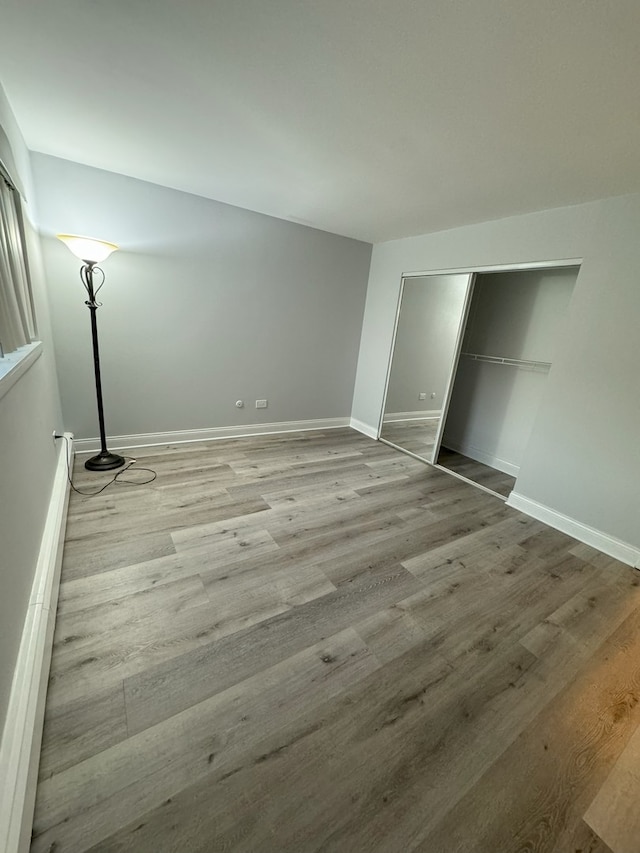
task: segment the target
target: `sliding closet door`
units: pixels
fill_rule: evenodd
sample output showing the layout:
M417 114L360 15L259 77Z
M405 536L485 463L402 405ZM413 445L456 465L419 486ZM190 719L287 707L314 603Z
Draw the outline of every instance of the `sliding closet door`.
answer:
M459 324L451 353L451 365L443 396L441 415L439 420L434 442L433 454L430 460L434 465L437 461L444 434L460 356L468 315L472 301L475 285L476 277L474 273L466 274L466 294L460 315Z
M441 431L443 404L448 398L468 304L471 275L467 273L437 275L407 276L403 279L392 354L388 372L385 400L379 433L380 440L427 462L435 460L434 444Z

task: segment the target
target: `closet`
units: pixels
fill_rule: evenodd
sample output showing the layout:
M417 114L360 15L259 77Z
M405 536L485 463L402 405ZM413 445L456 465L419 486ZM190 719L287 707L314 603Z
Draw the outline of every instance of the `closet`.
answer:
M505 496L511 492L537 414L578 273L577 265L552 268L476 273L465 326L436 458L438 465Z

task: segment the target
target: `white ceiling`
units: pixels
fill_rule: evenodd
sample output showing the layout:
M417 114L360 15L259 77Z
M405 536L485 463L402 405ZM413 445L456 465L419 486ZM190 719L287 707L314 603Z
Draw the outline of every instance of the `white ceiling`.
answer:
M2 0L0 19L0 77L30 149L169 186L344 235L378 241L640 190L640 0Z

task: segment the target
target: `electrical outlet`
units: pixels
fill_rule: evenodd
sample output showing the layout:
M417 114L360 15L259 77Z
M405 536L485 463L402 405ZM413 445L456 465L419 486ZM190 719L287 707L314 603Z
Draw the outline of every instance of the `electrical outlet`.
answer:
M54 429L52 433L52 438L54 446L59 437L60 437L55 429Z
M256 405L256 409L265 408L267 408L268 403L269 402L265 399L261 400L256 400L255 407Z
M421 402L422 401L426 400L427 394L426 396L426 392L420 392L418 396L418 398Z
M431 396L430 394L431 399L434 399L436 396L436 392L431 392Z

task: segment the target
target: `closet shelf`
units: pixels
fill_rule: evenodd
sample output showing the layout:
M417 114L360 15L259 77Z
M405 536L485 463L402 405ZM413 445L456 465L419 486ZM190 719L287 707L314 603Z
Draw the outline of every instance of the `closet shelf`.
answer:
M551 362L525 360L523 359L516 359L505 357L493 356L475 353L463 352L462 355L467 358L473 360L496 364L501 364L526 369L544 371L548 371L551 366Z

